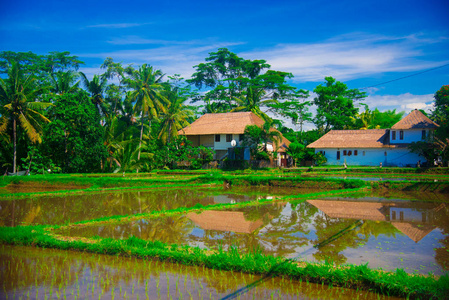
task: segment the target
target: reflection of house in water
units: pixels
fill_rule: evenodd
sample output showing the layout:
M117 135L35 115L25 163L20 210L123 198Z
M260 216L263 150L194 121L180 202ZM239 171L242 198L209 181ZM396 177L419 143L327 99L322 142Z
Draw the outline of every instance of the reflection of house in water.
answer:
M362 202L340 201L314 200L308 200L307 202L318 208L327 215L332 218L356 219L376 221L386 221L391 223L397 229L406 235L414 241L418 242L438 226L438 215L446 205L444 204L406 202L402 203L398 202Z
M214 202L211 203L235 203L247 201L262 199L273 199L273 197L271 196L263 196L265 197L257 196L242 195L234 194L223 194L219 195L216 195L208 197Z
M262 219L260 219L253 221L246 220L243 212L233 211L218 211L208 210L200 213L192 212L188 213L187 217L200 227L205 230L228 231L239 233L251 233L259 228L264 225Z

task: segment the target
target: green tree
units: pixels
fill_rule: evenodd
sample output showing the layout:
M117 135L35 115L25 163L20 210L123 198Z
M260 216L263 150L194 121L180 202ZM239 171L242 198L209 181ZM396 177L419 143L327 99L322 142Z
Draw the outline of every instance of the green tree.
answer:
M237 107L231 110L231 112L252 112L259 117L266 121L272 120L265 112L264 113L261 109L262 106L267 106L273 104L278 101L273 99L269 99L265 98L266 94L265 90L261 88L252 87L248 87L244 93L239 97L234 97L235 102L237 103Z
M185 103L187 100L186 98L179 94L177 89L167 84L165 87L163 94L169 103L165 113L162 115L161 126L161 130L158 137L162 140L164 144L169 143L172 138L176 138L178 135L178 131L190 124L189 123L188 120L193 117L194 113Z
M124 140L120 143L120 147L117 148L115 159L117 166L113 173L121 172L123 173L136 170L142 167L146 160L150 159L155 155L148 152L141 152L141 147L138 139L131 139L129 140Z
M141 148L143 135L144 124L146 120L150 121L154 118L158 117L160 113L165 113L166 109L163 105L168 103L167 99L162 95L163 87L162 81L164 74L159 70L154 70L150 65L143 64L138 70L133 72L125 81L126 84L130 91L128 95L131 101L135 102L134 107L134 111L140 115L141 127L139 149ZM140 159L140 150L139 151L138 160Z
M354 107L354 102L365 98L367 93L361 92L357 89L348 89L345 83L337 81L331 77L325 77L325 85L320 84L313 90L317 95L314 99L314 103L317 107L317 113L314 120L316 126L327 132L331 129L335 129L338 130L350 128L353 120L358 112L358 108Z
M304 123L312 121L312 113L308 111L310 106L312 102L304 100L309 97L309 92L301 89L287 95L287 99L268 105L273 108L275 113L285 118L290 119L295 126L299 126L299 131L303 133L303 127Z
M251 152L252 156L258 157L261 152L266 154L261 154L265 157L268 152L267 146L269 142L273 142L273 150L276 150L279 144L281 137L281 133L271 127L272 122L265 122L262 127L255 125L249 125L245 127L243 145L249 147Z
M79 90L79 81L77 81L78 77L79 77L79 73L70 70L65 72L63 71L59 71L55 73L50 74L50 81L51 87L50 91L58 95L66 93L73 93Z
M384 112L380 112L376 107L372 112L369 108L368 105L364 104L365 108L363 112L357 114L353 119L354 129L388 129L401 120L405 112L396 113L396 109L392 110L388 110Z
M232 110L237 111L254 111L258 114L262 115L261 106L268 106L287 97L290 93L294 92L295 88L286 83L286 79L294 77L291 73L269 70L262 74L263 70L270 68L270 65L264 60L246 60L239 57L225 48L221 48L216 52L211 52L205 63L194 66L195 72L187 82L195 86L199 89L210 89L203 95L199 95L193 99L196 101L201 100L205 102L206 108L206 112L228 112Z
M134 72L133 66L129 65L125 67L120 63L114 62L112 58L109 57L108 56L100 67L106 70L102 77L108 79L112 79L117 78L119 85L111 84L107 87L106 92L109 97L106 98L113 108L111 112L115 115L117 111L117 106L122 98L123 94L123 85L127 75L128 76Z
M443 140L449 137L449 85L444 85L435 93L434 98L435 100L434 105L434 109L432 112L431 118L440 126L436 131L436 135L439 139Z
M91 102L94 104L99 113L101 113L106 116L108 109L105 103L104 94L106 90L107 84L107 78L98 75L94 75L92 80L90 81L84 73L80 72L81 78L87 91L90 95Z
M43 152L58 166L60 166L65 173L84 173L97 171L101 170L101 163L107 156L106 148L104 144L103 133L104 128L100 124L100 116L94 105L85 91L80 91L77 93L58 95L54 104L49 111L49 118L53 121L44 127Z
M13 61L8 70L8 78L4 79L0 78L0 134L5 134L10 128L12 129L13 151L13 172L16 172L17 160L17 135L18 125L24 130L32 143L40 143L42 140L42 123L50 121L42 114L39 111L51 106L51 103L36 101L42 92L43 88L36 86L36 78L32 75L25 75L21 69L20 65Z

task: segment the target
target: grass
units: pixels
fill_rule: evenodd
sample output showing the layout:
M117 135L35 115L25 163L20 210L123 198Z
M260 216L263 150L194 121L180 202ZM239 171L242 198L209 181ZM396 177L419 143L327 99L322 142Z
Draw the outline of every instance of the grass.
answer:
M255 252L251 253L239 253L234 247L227 251L202 249L186 246L165 244L159 241L147 241L133 237L123 240L103 238L92 239L63 237L52 233L56 229L62 229L69 226L88 226L96 224L123 222L144 218L152 218L208 209L223 209L259 205L273 200L260 200L251 202L241 202L234 204L213 204L205 207L199 204L191 208L181 208L134 215L114 216L84 221L63 226L25 226L10 228L0 227L0 243L8 244L83 251L100 254L116 255L170 262L209 268L213 270L240 272L268 277L282 276L293 279L355 289L373 291L383 294L410 298L441 299L449 294L449 279L448 275L439 277L408 274L402 270L391 272L370 269L367 265L355 266L351 265L337 266L330 263L305 263ZM58 175L3 178L0 185L31 183L36 184L73 185L86 187L80 190L46 192L61 195L77 192L95 192L109 190L198 186L209 184L228 184L232 186L266 186L334 189L318 193L284 196L279 201L301 202L312 197L338 195L345 193L353 193L368 188L386 188L393 189L434 191L448 193L449 182L387 181L371 182L355 179L346 180L338 178L319 178L286 177L280 170L243 172L223 173L218 171L188 172L197 175L187 179L178 171L151 174L150 179L144 176L114 177L79 175ZM5 199L41 194L43 192L1 195ZM161 177L169 173L174 177L169 179Z
M107 239L99 239L94 243L77 240L71 241L62 241L45 232L45 226L30 227L0 228L0 237L3 243L69 250L75 250L101 254L117 255L177 263L209 268L214 270L239 272L272 277L281 276L298 280L348 288L375 291L386 295L412 298L443 299L449 292L449 276L438 277L409 274L399 269L395 272L385 272L381 270L373 270L364 265L359 266L349 265L339 267L329 263L323 263L319 264L299 262L279 257L270 256L255 252L243 254L238 252L237 249L211 251L187 246L170 245L157 241L147 241L134 237L123 240Z

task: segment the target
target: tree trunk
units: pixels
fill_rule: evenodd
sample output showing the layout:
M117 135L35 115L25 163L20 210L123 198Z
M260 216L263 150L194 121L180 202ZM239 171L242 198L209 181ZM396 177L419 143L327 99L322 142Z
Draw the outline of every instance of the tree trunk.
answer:
M16 129L17 131L16 124L16 119L17 118L13 117L13 173L16 173L16 168L17 150L17 141L16 134L17 136Z
M143 136L143 131L144 123L143 116L143 112L142 110L141 117L141 126L140 139L139 146L138 159L136 160L140 161L141 147ZM137 167L137 172L138 174L139 170Z
M169 127L167 141L167 164L165 165L168 165L169 161L169 145L170 141L171 125L173 124L169 123Z

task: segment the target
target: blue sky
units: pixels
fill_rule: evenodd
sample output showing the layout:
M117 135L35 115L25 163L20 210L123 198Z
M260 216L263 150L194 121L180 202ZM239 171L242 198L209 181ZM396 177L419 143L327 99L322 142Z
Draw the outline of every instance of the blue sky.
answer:
M90 76L100 73L99 66L106 57L111 57L116 61L138 65L145 63L155 66L168 75L177 73L187 78L194 72L193 66L203 61L208 54L224 46L244 58L267 60L274 70L287 71L295 75L291 83L299 88L311 90L324 81L324 76L331 76L346 83L350 88L362 88L380 84L374 88L364 89L370 94L366 102L373 110L376 106L381 110L396 108L407 112L415 108L429 109L435 92L444 84L449 84L449 66L386 84L381 83L417 73L429 69L449 64L449 0L405 1L385 0L369 1L264 1L90 1L26 1L20 0L10 1L2 0L0 12L0 51L30 51L40 54L45 54L51 51L69 51L87 63L81 70Z

